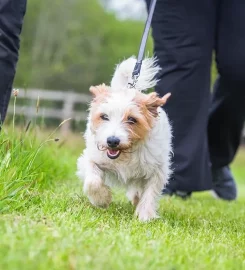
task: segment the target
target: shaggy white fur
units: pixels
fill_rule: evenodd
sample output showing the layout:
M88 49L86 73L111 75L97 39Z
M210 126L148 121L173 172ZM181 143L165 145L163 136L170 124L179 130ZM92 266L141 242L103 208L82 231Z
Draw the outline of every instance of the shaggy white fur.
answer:
M136 90L140 91L144 91L150 88L153 88L157 83L157 81L155 77L156 75L161 69L157 64L156 66L156 58L145 58L142 63L141 71L137 83L135 87ZM119 92L122 88L126 88L129 79L132 75L133 70L137 60L136 59L135 57L131 57L116 66L116 70L111 82L111 86L114 90L119 90Z
M135 89L128 89L127 84L128 80L132 73L136 60L135 58L129 58L118 65L113 76L110 87L103 85L91 88L94 98L91 104L85 135L86 147L83 153L79 158L77 164L78 169L77 174L84 182L84 191L93 205L101 207L108 207L112 199L110 187L115 186L120 186L126 189L128 198L136 207L136 215L142 221L147 221L157 217L158 199L164 186L167 182L170 174L171 129L167 115L161 107L166 103L168 96L160 98L154 93L148 94L141 92L155 86L157 82L154 77L160 68L155 63L155 58L148 58L143 61L141 73Z

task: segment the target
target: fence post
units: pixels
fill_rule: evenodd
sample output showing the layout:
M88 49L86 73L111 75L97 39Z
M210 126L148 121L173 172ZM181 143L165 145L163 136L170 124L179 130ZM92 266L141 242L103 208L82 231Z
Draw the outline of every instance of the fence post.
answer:
M73 112L75 100L75 95L74 97L72 90L71 92L67 91L70 93L66 96L68 97L64 100L62 112L63 120L65 120L69 118L73 118ZM71 120L69 120L61 126L61 133L65 135L70 131L71 127Z

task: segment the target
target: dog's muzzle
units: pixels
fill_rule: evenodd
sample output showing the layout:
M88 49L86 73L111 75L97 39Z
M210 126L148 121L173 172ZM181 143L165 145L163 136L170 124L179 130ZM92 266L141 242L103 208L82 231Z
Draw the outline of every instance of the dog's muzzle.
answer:
M118 158L121 152L122 151L117 148L118 147L120 143L120 139L114 136L111 136L107 138L107 144L109 148L107 150L107 155L110 159L114 159Z

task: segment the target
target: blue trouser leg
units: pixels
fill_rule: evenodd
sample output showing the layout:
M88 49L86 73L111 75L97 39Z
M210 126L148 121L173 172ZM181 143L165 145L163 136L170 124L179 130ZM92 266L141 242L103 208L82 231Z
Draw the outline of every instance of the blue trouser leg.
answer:
M25 13L26 7L26 0L1 0L0 3L0 119L2 123L5 118L10 97L11 93L13 80L15 75L16 64L18 60L19 40L19 36L21 31L23 19Z

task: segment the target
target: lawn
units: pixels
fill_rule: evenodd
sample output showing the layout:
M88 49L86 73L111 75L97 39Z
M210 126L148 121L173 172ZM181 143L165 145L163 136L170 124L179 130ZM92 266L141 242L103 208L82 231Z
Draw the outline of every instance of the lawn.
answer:
M93 208L82 194L82 187L75 175L76 159L82 150L83 144L81 137L77 135L72 135L65 139L60 135L53 134L44 140L43 135L30 139L26 138L22 144L21 138L11 137L7 142L9 134L4 133L0 139L0 156L1 160L0 189L0 269L8 270L37 269L130 269L167 269L171 270L186 269L245 269L245 151L241 149L232 167L239 186L239 199L235 202L226 202L213 199L208 192L194 194L191 199L184 201L177 198L165 198L161 200L160 212L161 218L149 223L141 223L133 217L134 209L127 201L122 193L115 191L114 201L108 210ZM40 148L35 157L31 155ZM57 136L60 140L51 140ZM45 141L45 144L39 143Z

